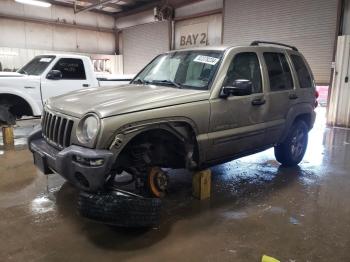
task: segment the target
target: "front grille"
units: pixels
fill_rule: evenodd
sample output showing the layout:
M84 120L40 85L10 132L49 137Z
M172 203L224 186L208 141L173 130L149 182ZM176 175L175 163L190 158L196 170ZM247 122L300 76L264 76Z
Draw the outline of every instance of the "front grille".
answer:
M52 113L45 111L44 112L42 120L42 130L44 138L51 144L52 144L59 147L60 148L64 148L70 145L70 141L72 129L73 127L74 121L69 119L62 116L56 115Z

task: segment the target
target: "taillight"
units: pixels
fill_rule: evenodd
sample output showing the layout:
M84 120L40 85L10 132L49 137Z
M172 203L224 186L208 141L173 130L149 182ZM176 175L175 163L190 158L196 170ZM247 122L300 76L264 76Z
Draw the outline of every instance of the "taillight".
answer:
M316 89L315 94L315 95L316 100L319 96L319 93Z

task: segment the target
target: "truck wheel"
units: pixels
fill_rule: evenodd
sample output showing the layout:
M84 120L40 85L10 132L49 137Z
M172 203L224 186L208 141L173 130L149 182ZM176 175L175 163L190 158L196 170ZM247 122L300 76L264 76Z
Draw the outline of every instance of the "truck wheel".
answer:
M0 124L13 125L16 123L16 116L12 114L9 110L9 106L0 104Z
M111 191L109 192L92 193L80 192L78 200L78 211L83 216L90 219L107 224L122 227L150 227L159 225L160 220L161 200L157 198L146 198L123 191L124 193Z
M297 120L292 126L287 137L284 142L274 147L275 156L278 162L279 162L284 166L294 166L299 164L303 158L307 147L308 139L308 132L309 130L307 124L301 120Z

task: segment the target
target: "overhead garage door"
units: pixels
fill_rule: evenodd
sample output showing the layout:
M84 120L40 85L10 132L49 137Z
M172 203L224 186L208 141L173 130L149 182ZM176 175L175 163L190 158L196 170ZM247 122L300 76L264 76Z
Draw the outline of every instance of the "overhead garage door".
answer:
M273 0L267 0L263 1L255 0L226 0L224 10L224 27L223 40L224 44L235 45L248 44L254 40L261 40L282 42L294 45L305 55L313 71L317 83L329 83L330 79L331 65L333 53L336 28L337 12L337 0Z
M175 22L175 49L187 48L199 46L214 45L221 45L222 29L222 14L220 13L191 19L187 19Z
M158 22L149 24L139 25L122 31L122 46L123 50L124 70L124 74L132 74L136 73L140 70L157 55L164 52L169 50L169 26L168 22Z

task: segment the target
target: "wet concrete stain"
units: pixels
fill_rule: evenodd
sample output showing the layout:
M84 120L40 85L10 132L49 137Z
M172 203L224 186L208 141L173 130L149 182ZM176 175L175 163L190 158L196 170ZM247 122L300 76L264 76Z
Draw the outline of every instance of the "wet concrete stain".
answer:
M60 177L56 175L44 176L33 166L31 153L20 145L11 150L0 149L0 260L5 261L215 261L260 261L263 254L268 254L282 261L350 261L350 161L350 148L345 142L350 141L350 130L324 128L324 122L318 121L310 134L310 144L304 160L300 166L295 168L283 168L274 160L273 149L212 168L212 195L210 200L199 201L191 197L191 174L182 170L171 171L169 194L164 204L160 227L148 229L126 229L112 227L90 221L79 216L76 211L77 191ZM30 131L30 127L25 127L24 136Z

